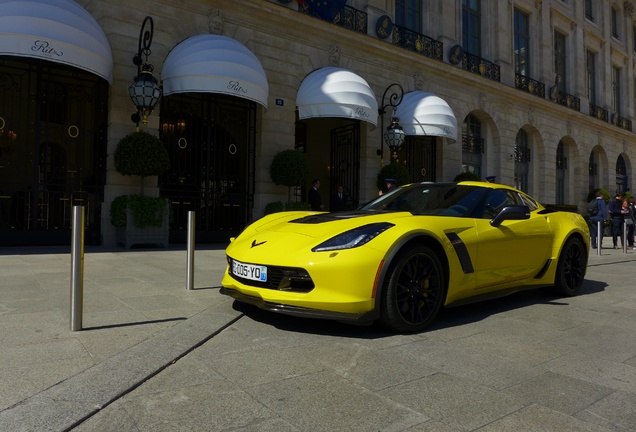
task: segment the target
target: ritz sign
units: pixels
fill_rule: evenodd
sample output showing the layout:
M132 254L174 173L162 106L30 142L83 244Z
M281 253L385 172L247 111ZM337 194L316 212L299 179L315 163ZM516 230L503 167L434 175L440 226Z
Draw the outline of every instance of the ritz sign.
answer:
M237 93L247 94L248 90L240 85L239 81L230 80L227 86L227 89Z
M64 53L53 48L49 42L41 40L36 40L31 49L32 51L37 52L50 56L56 56L60 57L64 55Z
M358 106L357 108L356 106L354 113L354 117L361 118L369 118L369 115L363 107Z

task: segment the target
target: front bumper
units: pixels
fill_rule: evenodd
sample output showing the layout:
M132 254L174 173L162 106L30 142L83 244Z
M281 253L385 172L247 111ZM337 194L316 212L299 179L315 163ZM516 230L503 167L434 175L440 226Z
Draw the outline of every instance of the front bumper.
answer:
M250 304L267 311L300 317L341 321L354 322L362 324L371 323L377 318L373 311L362 313L353 313L330 311L274 303L268 302L259 297L251 296L242 293L235 289L222 287L220 293L231 297L243 303Z

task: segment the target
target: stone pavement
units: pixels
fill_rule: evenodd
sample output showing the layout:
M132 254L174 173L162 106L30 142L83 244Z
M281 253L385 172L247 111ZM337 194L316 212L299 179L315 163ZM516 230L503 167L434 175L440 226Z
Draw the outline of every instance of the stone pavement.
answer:
M518 425L528 425L527 430L636 430L636 336L636 288L625 275L635 271L636 252L603 248L601 257L591 252L586 286L593 294L573 298L571 310L561 310L574 321L544 311L533 293L527 305L523 296L512 300L522 303L489 321L490 312L471 321L451 311L428 332L417 335L392 335L372 330L341 330L342 324L310 321L252 311L253 321L240 320L243 312L217 290L225 267L224 245L196 247L194 290L186 290L186 248L131 250L86 247L84 269L83 330L70 331L70 248L0 248L0 431L275 430L449 430L519 430ZM535 325L542 335L540 350L522 352L524 336L536 343ZM421 357L413 358L400 347L421 343ZM496 359L517 355L525 358L498 365ZM381 366L375 360L362 361L369 352L387 361ZM618 285L619 292L605 296L604 287ZM264 320L275 335L266 335L258 320ZM475 350L475 364L459 359ZM510 328L493 328L494 322L505 319ZM617 332L613 324L625 322L630 328ZM464 309L469 317L482 312L475 309ZM568 391L573 393L562 401L557 394ZM557 299L554 303L566 305L571 302ZM160 399L161 390L170 401ZM464 388L466 377L473 384ZM594 338L596 349L586 338ZM397 365L394 356L404 357Z

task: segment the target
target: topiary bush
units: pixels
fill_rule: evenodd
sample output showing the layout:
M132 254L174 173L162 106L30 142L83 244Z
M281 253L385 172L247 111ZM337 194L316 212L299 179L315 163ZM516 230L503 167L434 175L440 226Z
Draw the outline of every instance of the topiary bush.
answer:
M142 177L163 174L170 168L170 162L168 152L164 144L159 138L144 131L137 131L129 134L122 138L118 144L114 153L114 164L117 171L123 175L137 175Z
M124 227L127 223L126 208L130 207L133 216L135 227L142 228L152 226L162 226L165 209L168 204L166 199L161 197L152 197L136 195L123 195L115 198L111 204L110 212L111 222L114 227Z
M309 162L306 154L296 150L289 149L280 152L275 155L270 165L270 176L273 182L277 185L284 185L288 187L288 202L291 202L291 188L301 186L306 183L310 169Z
M301 202L289 202L285 204L285 211L310 211L311 207L309 203Z
M266 205L264 211L264 215L273 214L271 213L281 212L284 210L284 206L282 202L281 201L277 201L275 202L271 202Z
M133 215L135 227L142 228L150 226L161 226L163 216L167 202L165 198L157 197L148 197L143 195L144 177L163 174L170 168L169 154L164 144L159 138L144 131L136 131L127 135L118 142L114 154L114 164L117 171L123 175L134 175L141 176L140 195L124 195L115 198L111 204L110 212L111 222L115 227L125 226L127 222L126 213L126 207L130 208ZM172 216L172 208L169 212Z
M277 185L284 185L290 187L300 186L304 185L309 174L309 162L306 154L296 150L289 149L280 152L275 155L270 166L270 176L273 182Z
M392 163L382 167L379 172L377 176L376 184L378 189L382 191L383 193L387 192L386 183L386 178L391 178L396 180L396 186L407 184L411 183L411 175L407 168L403 165L398 163Z

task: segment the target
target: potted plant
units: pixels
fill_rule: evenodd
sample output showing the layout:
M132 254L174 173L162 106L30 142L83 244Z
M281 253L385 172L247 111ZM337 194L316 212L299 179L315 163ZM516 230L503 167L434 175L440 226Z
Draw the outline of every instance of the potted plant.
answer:
M117 242L123 244L128 248L135 244L160 244L168 248L169 221L170 209L167 199L159 197L144 196L144 177L163 174L169 169L169 156L164 144L158 137L142 131L137 131L127 135L118 143L114 155L114 162L116 170L123 175L135 175L141 177L140 194L118 196L112 201L110 210L111 222L117 229Z
M275 155L270 165L270 176L273 182L277 185L284 185L288 187L288 198L287 203L277 202L268 203L265 209L265 214L272 213L285 210L289 211L298 210L309 210L310 207L308 203L291 202L291 193L292 187L300 187L305 183L309 174L309 162L306 154L296 150L289 149L280 152Z

